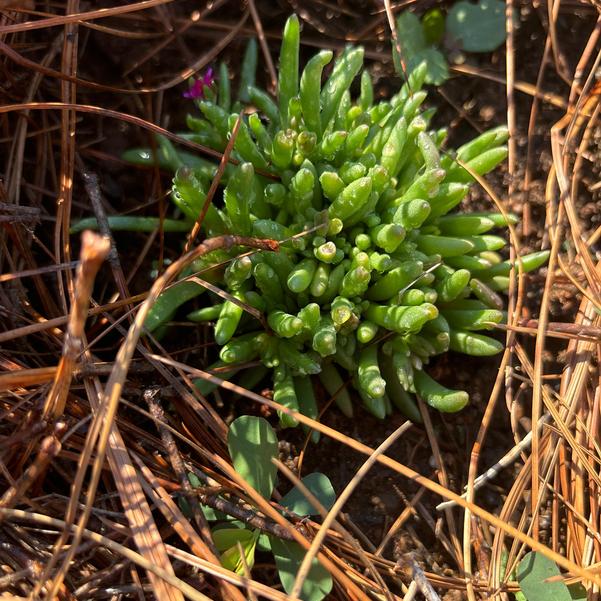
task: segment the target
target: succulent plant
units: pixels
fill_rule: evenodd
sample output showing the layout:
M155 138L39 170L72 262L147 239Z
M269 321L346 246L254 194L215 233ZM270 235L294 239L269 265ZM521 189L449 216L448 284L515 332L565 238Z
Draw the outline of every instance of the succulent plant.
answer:
M376 101L368 71L362 71L363 48L347 47L335 60L324 85L321 78L334 53L325 49L310 59L299 77L299 21L293 15L286 24L281 48L277 99L255 86L256 43L251 41L243 61L238 99L231 107L230 81L225 65L220 67L217 86L204 80L194 101L201 115L188 116L189 139L223 152L242 111L231 162L224 173L223 202L211 202L202 225L207 236L229 233L280 240L280 252L257 252L240 256L239 249L208 259L228 261L226 270L212 270L212 280L232 297L224 301L220 297L188 316L197 322L212 321L221 364L237 366L258 358L272 373L274 400L313 417L317 412L310 376L317 374L344 414L352 415L352 402L344 381L351 381L367 409L381 419L396 406L413 419L420 420L412 395L416 394L441 412L459 411L468 402L467 392L446 389L423 369L433 357L450 350L478 356L493 355L504 348L501 342L480 332L504 320L503 301L497 292L507 290L511 265L499 255L507 240L489 232L508 224L499 212L461 214L453 211L467 195L475 173L483 176L506 158L507 128L495 127L454 151L444 148L446 129L429 130L433 109L423 110L425 65L416 67L398 93L388 100ZM176 170L171 197L189 221L195 221L203 208L215 165L186 153L178 153L163 139L160 161ZM199 286L182 284L169 290L148 318L147 327L153 330L173 314L177 305L199 293ZM547 252L522 257L522 270L529 271L545 262ZM130 160L149 160L140 150L127 153ZM283 413L279 416L284 426L295 426L296 420ZM354 79L360 78L358 97L351 94ZM244 311L244 304L255 308L254 316ZM210 267L207 260L193 269Z

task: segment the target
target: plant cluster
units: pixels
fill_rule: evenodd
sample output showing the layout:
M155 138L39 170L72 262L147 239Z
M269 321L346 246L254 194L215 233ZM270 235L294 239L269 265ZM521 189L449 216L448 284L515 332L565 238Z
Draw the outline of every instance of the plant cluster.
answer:
M291 594L296 577L306 552L297 542L264 532L248 524L205 506L200 505L207 520L217 522L212 529L213 540L221 556L223 566L242 575L254 567L256 551L268 552L273 555L279 578L286 592ZM276 433L264 418L242 415L231 423L228 434L228 449L235 469L245 481L266 499L271 498L277 480L277 468L273 460L278 457L278 445ZM298 596L305 601L320 601L331 591L333 584L331 574L314 558ZM314 472L303 477L301 481L323 508L329 511L337 498L331 483L325 474ZM295 486L279 500L278 505L284 509L286 514L299 518L318 515L319 510L308 501L301 489ZM195 486L201 486L200 480L193 474L189 474L190 481Z
M499 254L507 242L490 231L516 221L515 216L492 213L457 214L454 210L467 194L474 177L484 175L506 159L507 128L492 129L454 151L442 150L447 131L429 129L434 110L424 109L426 64L415 67L398 93L388 100L376 101L369 73L363 70L363 49L349 46L336 59L323 86L322 73L334 57L327 49L311 58L299 77L299 21L294 15L286 23L281 49L277 101L255 85L256 43L249 44L242 66L239 99L232 105L229 75L222 64L217 85L204 79L195 102L202 116L188 116L189 138L223 152L237 123L231 164L225 169L223 203L210 203L202 225L207 236L231 233L279 240L280 252L233 253L210 257L208 261L227 261L227 269L211 271L213 281L229 294L188 315L193 321L215 322L214 335L220 349L220 365L239 366L258 359L273 373L273 398L282 405L315 417L317 409L310 376L317 374L344 414L352 415L352 402L343 382L350 379L369 411L382 419L395 405L412 418L419 420L413 393L443 412L459 411L468 401L467 392L445 389L423 370L432 357L451 350L477 356L493 355L502 349L502 343L480 332L504 320L503 303L497 292L507 290L511 264ZM172 198L191 223L202 212L216 165L178 152L164 140L160 148L162 161L176 170ZM203 290L195 283L186 281L168 291L155 306L146 324L151 331L173 315L176 307ZM547 260L544 251L521 258L523 272L533 270ZM131 151L127 158L140 161L153 159L142 151ZM352 97L351 86L361 72L358 96ZM281 423L293 427L297 421L282 412ZM178 229L183 221L166 221L164 225ZM193 270L208 269L206 259Z
M459 49L472 53L492 52L504 43L506 32L506 15L505 4L498 0L480 0L476 3L460 0L452 5L446 16L438 6L427 11L421 19L409 10L402 11L396 21L396 36L402 50L402 58L399 54L399 49L393 40L392 46L393 58L397 73L403 75L406 71L410 72L422 62L426 64L426 83L440 85L449 78L448 56L452 57Z

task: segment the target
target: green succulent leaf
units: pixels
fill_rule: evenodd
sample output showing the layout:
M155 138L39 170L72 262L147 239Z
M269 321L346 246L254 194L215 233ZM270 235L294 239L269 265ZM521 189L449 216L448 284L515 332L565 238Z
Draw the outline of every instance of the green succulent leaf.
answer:
M173 318L179 306L203 293L206 289L195 282L191 281L184 281L182 282L177 282L164 291L158 298L150 310L145 321L145 327L148 331L152 332Z
M487 212L463 215L457 210L477 176L485 175L507 157L508 129L497 126L454 150L445 147L446 129L432 130L433 107L425 108L424 82L441 83L448 75L447 62L436 47L443 30L441 10L433 9L422 20L405 10L396 22L400 49L392 48L396 67L405 82L387 101L376 97L369 72L363 66L364 49L350 45L337 54L322 50L303 67L299 64L300 22L294 14L287 22L282 40L277 100L256 86L257 43L251 41L241 65L239 99L233 103L228 81L218 81L219 96L212 92L194 102L195 114L188 115L189 139L224 152L240 111L245 114L232 151L233 162L224 169L223 188L217 191L202 224L203 235L240 234L280 241L280 252L251 251L237 247L216 251L196 261L180 278L196 273L228 294L223 298L207 293L189 315L190 320L213 326L216 354L229 371L225 377L251 388L264 378L270 381L281 427L298 426L298 413L319 420L323 388L347 417L353 417L353 387L367 410L383 419L396 407L419 422L415 394L441 411L459 411L468 401L467 393L440 386L423 371L431 360L449 350L483 357L501 352L503 342L478 332L504 320L502 293L507 292L512 263L502 260L506 237L494 229L516 223L516 217ZM233 422L228 440L235 469L267 499L272 495L277 470L270 461L277 453L276 436L266 420L245 416ZM173 201L191 224L204 208L216 165L207 161L194 166L170 141L161 138L156 154L135 152L131 159L147 165L157 162L175 173ZM160 333L182 303L204 290L193 281L169 288L154 306L145 326ZM472 29L491 38L490 29L503 32L497 0L484 0L477 4L459 3L451 13L463 23L479 19ZM326 476L314 474L305 480L326 507L335 497ZM311 514L314 510L296 490L283 500L298 513ZM549 257L546 250L521 258L523 272L540 267ZM201 383L198 391L209 395L214 385ZM226 68L221 68L219 78L229 78ZM164 220L174 230L182 223Z

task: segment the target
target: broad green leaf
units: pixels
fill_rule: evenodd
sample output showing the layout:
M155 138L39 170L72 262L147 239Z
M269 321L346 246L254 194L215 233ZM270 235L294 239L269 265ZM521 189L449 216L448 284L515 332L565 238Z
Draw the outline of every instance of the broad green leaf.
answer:
M274 555L280 579L286 592L291 593L296 576L305 555L304 549L294 542L281 540L275 537L270 537L272 551ZM330 573L314 558L309 573L303 585L300 596L303 601L321 601L332 589L333 583Z
M303 483L309 490L321 503L328 511L335 501L336 495L334 490L328 477L320 473L316 472L308 475L302 479ZM316 515L318 512L304 496L300 490L295 487L290 491L281 499L280 504L300 516Z
M454 4L447 17L447 30L450 35L460 41L464 50L470 52L489 52L498 48L505 40L506 35L505 22L505 3L498 0L480 0L476 4L463 0Z
M278 449L277 437L271 425L264 419L259 417L244 415L233 421L230 427L228 435L228 447L234 467L241 476L266 499L270 498L275 485L277 468L272 462L272 458L277 457Z
M530 552L522 559L517 568L516 575L522 591L528 601L572 601L572 597L568 588L564 582L560 581L549 582L548 579L560 575L559 569L555 563L547 558L542 553Z
M569 590L572 601L586 601L588 597L587 591L584 587L580 582L576 582L576 583L568 585L568 590Z
M448 67L445 59L441 52L428 44L422 24L417 16L408 11L403 11L397 19L397 36L406 73L410 73L424 61L427 66L426 82L439 86L448 76ZM392 44L394 65L399 75L404 76L396 45L393 40Z

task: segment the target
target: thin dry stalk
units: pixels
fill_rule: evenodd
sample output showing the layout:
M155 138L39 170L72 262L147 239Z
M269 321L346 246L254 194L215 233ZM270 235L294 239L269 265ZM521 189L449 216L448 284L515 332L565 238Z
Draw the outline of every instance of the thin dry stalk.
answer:
M82 233L82 246L80 256L80 262L76 276L74 301L70 312L66 336L64 340L63 353L57 370L52 388L46 400L42 415L43 420L57 420L63 413L75 365L83 346L84 331L87 313L96 276L110 249L109 240L89 231Z

